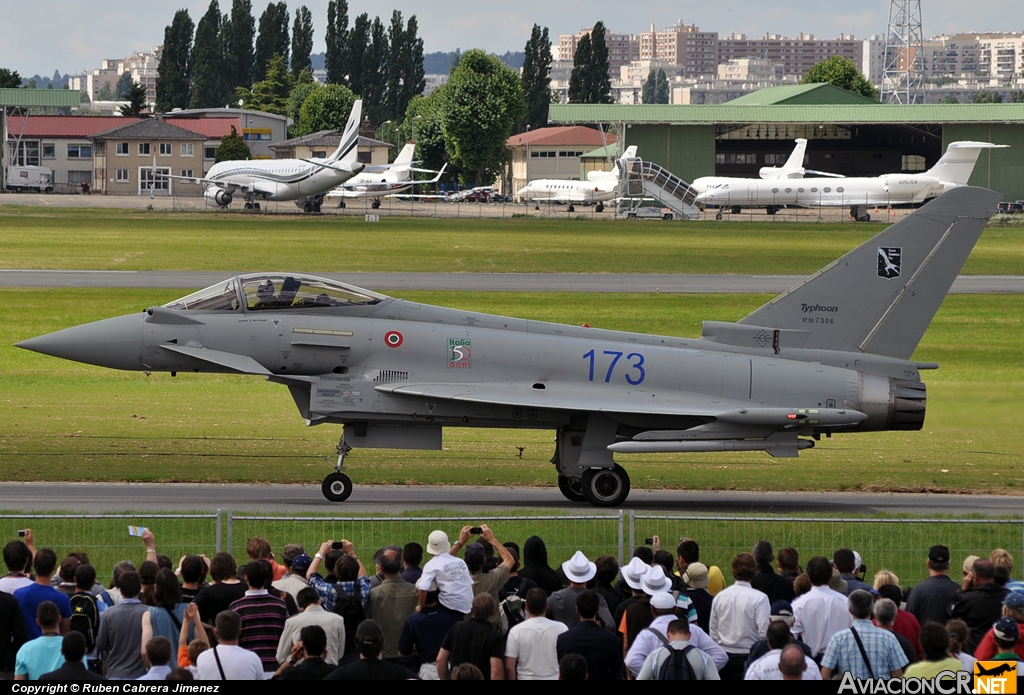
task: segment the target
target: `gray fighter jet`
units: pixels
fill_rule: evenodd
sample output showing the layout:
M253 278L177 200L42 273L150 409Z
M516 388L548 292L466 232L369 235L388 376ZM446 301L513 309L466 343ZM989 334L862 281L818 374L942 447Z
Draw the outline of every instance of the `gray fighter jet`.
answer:
M489 315L404 301L334 281L296 273L264 273L238 276L162 306L60 331L18 343L19 347L71 360L125 370L254 374L287 387L307 424L344 424L335 472L325 478L322 492L331 501L347 500L353 487L342 466L352 447L441 450L443 427L545 428L557 432L553 461L564 497L605 507L622 505L631 487L627 472L613 460L613 454L760 450L777 457L792 457L835 433L922 429L927 394L919 372L938 365L911 360L913 352L996 207L1000 194L964 186L942 195L736 323L706 321L698 339L628 333Z

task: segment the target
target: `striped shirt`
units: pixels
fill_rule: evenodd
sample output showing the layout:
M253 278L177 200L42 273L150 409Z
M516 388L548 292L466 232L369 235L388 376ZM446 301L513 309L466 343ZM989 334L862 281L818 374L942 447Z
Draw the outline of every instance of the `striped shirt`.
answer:
M241 627L237 645L258 654L265 671L275 672L278 667L276 652L288 615L284 601L268 594L265 590L248 590L245 595L231 604L230 609L241 616Z

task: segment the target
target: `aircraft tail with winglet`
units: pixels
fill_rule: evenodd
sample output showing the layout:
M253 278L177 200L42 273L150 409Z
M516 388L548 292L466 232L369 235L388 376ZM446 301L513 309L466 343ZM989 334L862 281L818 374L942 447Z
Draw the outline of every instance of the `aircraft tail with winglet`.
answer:
M361 122L361 99L355 101L341 138L338 148L326 161L330 162L353 163L357 160L359 129Z
M801 334L801 348L870 353L909 360L996 208L1002 195L988 189L964 186L949 190L747 316L737 323L777 330L789 330Z

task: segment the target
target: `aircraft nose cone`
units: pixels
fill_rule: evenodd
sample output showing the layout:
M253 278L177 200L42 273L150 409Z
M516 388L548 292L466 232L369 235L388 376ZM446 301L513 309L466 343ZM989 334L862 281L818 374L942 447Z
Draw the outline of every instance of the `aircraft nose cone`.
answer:
M143 313L107 319L59 331L16 343L17 347L56 357L109 368L128 370L140 370L143 329Z

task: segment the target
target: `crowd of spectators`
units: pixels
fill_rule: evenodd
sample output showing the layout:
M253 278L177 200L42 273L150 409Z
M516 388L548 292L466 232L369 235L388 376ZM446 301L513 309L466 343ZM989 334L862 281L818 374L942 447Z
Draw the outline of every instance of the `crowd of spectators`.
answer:
M683 538L673 553L662 549L658 536L637 549L624 567L612 555L589 559L581 550L552 568L542 538L502 543L488 526L464 526L453 544L443 530L430 532L425 548L416 542L382 547L365 566L350 541L327 539L310 554L299 544L287 544L278 558L265 538L249 539L246 563L240 567L229 553L185 555L176 564L157 552L153 533L143 531L144 561L137 567L128 559L115 565L109 586L101 586L87 555L75 551L61 561L51 548L36 549L32 530L2 550L8 574L0 579L0 680L402 680L546 680L827 680L848 674L861 679L951 676L956 671L972 672L975 661L1013 661L1024 675L1024 582L1013 579L1013 557L1003 549L965 559L958 582L950 577L951 556L945 545L932 546L927 557L928 578L911 589L885 568L869 577L861 555L848 548L808 559L804 571L796 548L774 549L766 539L734 557L727 571L701 563L699 544Z

